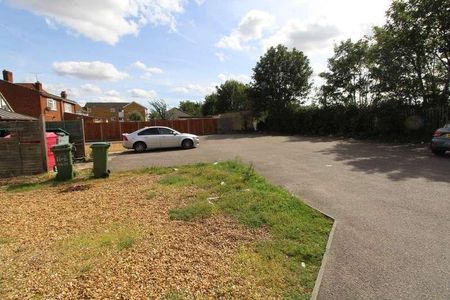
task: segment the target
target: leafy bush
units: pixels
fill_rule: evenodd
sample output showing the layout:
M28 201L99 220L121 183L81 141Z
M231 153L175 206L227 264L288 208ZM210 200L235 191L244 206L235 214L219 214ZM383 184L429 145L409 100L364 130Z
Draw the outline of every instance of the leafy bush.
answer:
M433 131L443 125L447 118L448 112L447 108L425 108L418 106L401 105L397 101L377 103L369 106L345 105L336 104L322 107L314 106L299 107L294 109L286 110L282 115L269 115L265 122L260 128L267 131L274 131L293 134L318 135L333 135L360 138L376 138L388 140L407 141L420 141L429 140Z

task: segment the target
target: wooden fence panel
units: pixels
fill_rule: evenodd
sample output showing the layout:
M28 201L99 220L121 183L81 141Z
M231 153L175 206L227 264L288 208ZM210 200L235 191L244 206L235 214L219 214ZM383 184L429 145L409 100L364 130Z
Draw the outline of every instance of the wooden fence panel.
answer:
M172 128L182 133L187 133L188 131L188 125L186 120L173 120L173 126Z
M103 126L104 140L106 141L121 140L121 136L122 134L120 130L120 122L110 122L108 123L104 123L102 124Z
M138 130L138 122L122 122L121 125L122 133L131 133L137 130Z
M217 119L203 119L203 129L204 127L203 134L205 135L216 134L217 132Z
M46 122L46 129L49 130L60 128L68 132L70 136L70 143L73 143L76 148L75 158L83 158L86 156L85 149L85 136L83 123L85 122L81 119L76 120L72 120L56 121Z
M10 138L0 138L0 177L6 177L38 174L46 171L43 149L43 129L40 121L0 121L0 128L10 133Z
M103 141L103 135L101 125L102 127L102 123L100 123L86 122L84 125L85 137L86 141L90 142L97 141Z
M189 133L195 134L197 135L201 135L203 134L202 121L201 119L188 119L187 122L188 120L189 129Z
M90 142L101 141L105 141L122 140L122 133L131 133L141 128L153 126L163 126L170 127L182 133L190 133L200 135L217 133L217 119L204 118L206 119L193 119L171 120L152 120L144 122L119 122L97 123L86 122L84 128L86 141Z

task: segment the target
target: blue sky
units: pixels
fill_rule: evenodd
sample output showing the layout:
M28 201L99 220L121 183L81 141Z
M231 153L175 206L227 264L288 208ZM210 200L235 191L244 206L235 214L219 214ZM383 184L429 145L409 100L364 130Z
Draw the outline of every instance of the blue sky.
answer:
M51 0L0 0L0 68L12 71L16 82L33 82L38 78L47 90L56 93L66 89L70 97L82 104L88 101L136 101L145 105L152 99L165 99L170 106L177 106L180 100L201 101L214 87L227 79L250 81L252 69L258 59L268 47L279 43L302 50L309 56L316 75L326 68L326 60L332 53L333 44L347 38L357 39L370 32L371 26L383 24L384 14L389 5L390 0L277 0L226 0L73 0L69 1ZM321 83L315 77L316 85Z

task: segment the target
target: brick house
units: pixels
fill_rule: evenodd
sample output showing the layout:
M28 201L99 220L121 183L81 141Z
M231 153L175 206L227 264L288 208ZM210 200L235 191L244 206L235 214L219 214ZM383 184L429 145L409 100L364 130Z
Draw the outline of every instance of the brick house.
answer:
M76 113L76 102L67 98L67 95L65 91L61 92L60 96L49 93L43 89L42 83L38 82L32 83L14 83L12 72L3 69L3 80L0 80L0 91L11 107L16 113L18 113L38 118L42 115L44 115L46 121L59 121L64 120L64 113Z
M35 118L28 116L20 114L14 112L9 104L0 92L0 121L11 121L32 120L36 120ZM1 128L0 129L0 138L4 137L7 132Z
M90 102L86 103L85 108L89 116L90 116L96 119L96 121L131 121L130 116L132 114L137 114L141 116L142 121L147 121L147 108L144 106L133 101L134 102Z

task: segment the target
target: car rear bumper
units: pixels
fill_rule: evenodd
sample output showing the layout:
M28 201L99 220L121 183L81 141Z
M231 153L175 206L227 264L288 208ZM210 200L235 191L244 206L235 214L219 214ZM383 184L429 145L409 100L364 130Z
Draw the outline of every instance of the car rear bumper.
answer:
M434 137L436 138L433 138L430 144L431 149L436 150L445 150L449 151L450 149L450 139L448 138Z
M123 141L122 144L123 147L127 149L133 149L133 144L129 141Z

